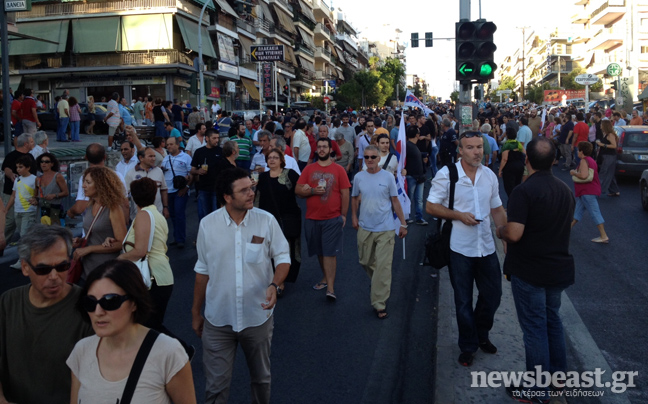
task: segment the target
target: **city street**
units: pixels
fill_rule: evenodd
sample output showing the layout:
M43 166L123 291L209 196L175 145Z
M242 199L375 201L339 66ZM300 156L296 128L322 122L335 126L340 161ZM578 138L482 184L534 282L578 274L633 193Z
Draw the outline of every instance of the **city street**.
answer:
M433 226L423 227L412 225L406 243L407 258L402 260L402 242L396 242L392 290L388 308L390 316L385 322L377 319L369 303L369 280L358 264L355 232L349 225L345 230L345 251L339 262L336 289L338 300L335 304L325 300L324 292L310 289L322 276L315 258L304 258L297 284L287 284L285 297L280 300L275 311L272 359L273 382L272 403L432 403L436 370L452 364L443 362L435 366L439 277L432 268L421 266L425 233L433 230ZM576 284L567 290L567 295L595 344L574 347L568 337L569 367L580 371L591 370L591 352L601 354L613 371L639 371L636 384L625 393L632 402L645 402L648 398L645 375L648 371L644 314L648 296L648 287L641 260L645 258L645 229L648 224L648 213L641 210L638 181L632 178L620 181L621 194L619 198L600 197L599 202L611 241L609 245L594 244L590 240L599 234L588 216L573 229L571 247L577 266ZM179 336L197 347L197 354L192 364L198 399L202 403L204 384L200 342L191 329L191 308L196 254L193 244L197 227L196 204L192 196L188 209L189 240L184 251L171 246L168 252L175 275L175 287L166 318L166 325ZM249 378L243 354L239 349L232 385L231 403L249 403ZM0 261L0 292L25 283L27 279L8 266L17 259L15 247L9 247ZM571 185L568 174L558 169L554 174ZM599 402L607 402L614 397L610 393ZM588 403L596 401L581 399L570 403ZM307 249L303 241L303 256Z

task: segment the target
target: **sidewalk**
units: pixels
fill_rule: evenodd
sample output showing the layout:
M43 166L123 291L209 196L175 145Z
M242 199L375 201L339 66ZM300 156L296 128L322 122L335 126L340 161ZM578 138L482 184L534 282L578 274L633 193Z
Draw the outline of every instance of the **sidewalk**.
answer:
M516 403L506 393L505 388L471 387L472 379L471 372L512 371L525 371L525 354L522 333L518 322L510 283L503 278L502 283L503 294L500 306L496 314L493 328L490 334L491 341L499 349L495 355L486 354L479 349L471 367L467 368L459 364L457 360L460 353L457 343L458 333L453 293L449 278L448 269L439 270L439 308L437 328L437 347L435 404L495 403ZM612 370L586 328L566 293L563 293L561 311L565 333L568 355L568 369L580 372L593 370L599 368L605 371L603 380L611 380ZM603 397L583 397L567 398L569 404L589 403L606 403L625 404L630 402L625 394L616 394L607 389L592 389L581 390L604 391ZM504 257L502 242L495 237L498 256L503 263ZM475 287L474 302L478 296Z

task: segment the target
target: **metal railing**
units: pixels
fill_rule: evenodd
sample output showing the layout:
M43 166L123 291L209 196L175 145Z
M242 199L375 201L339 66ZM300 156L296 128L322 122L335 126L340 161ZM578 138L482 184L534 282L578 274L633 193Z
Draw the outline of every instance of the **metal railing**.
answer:
M321 23L318 23L315 28L314 32L317 33L318 31L322 33L328 37L330 40L332 37L332 35L330 30Z
M185 54L177 50L166 50L162 51L140 52L119 53L91 55L76 55L76 67L111 66L155 65L180 63L186 65L193 66L193 61Z
M297 80L308 81L312 82L316 79L316 75L315 72L310 71L304 68L301 67L297 69L298 77L297 75Z
M315 29L316 25L316 23L315 23L309 19L303 14L300 12L295 12L294 14L293 21L298 22L300 22L307 26L311 31Z
M599 7L594 11L592 13L590 18L593 20L596 16L600 14L605 10L610 7L625 7L626 3L625 4L625 0L619 1L610 0L606 1Z
M134 0L130 1L122 0L123 1L105 2L70 2L42 5L34 4L31 11L17 12L16 19L25 19L50 16L85 14L108 13L113 12L133 10L147 10L158 9L181 8L191 12L193 14L199 15L200 8L187 3L175 0Z
M254 19L251 20L253 21L242 20L244 19L239 19L237 20L236 21L236 26L244 30L253 34L256 34L257 31L255 25ZM252 18L254 17L249 17Z
M330 50L323 48L319 48L315 50L315 57L321 56L320 57L324 56L330 59L332 55Z
M314 57L314 50L310 47L304 43L297 43L294 49L295 49L295 52L303 52L311 56L312 57Z
M255 27L259 30L263 30L270 33L274 33L275 31L275 25L273 22L262 19L256 19L255 23Z

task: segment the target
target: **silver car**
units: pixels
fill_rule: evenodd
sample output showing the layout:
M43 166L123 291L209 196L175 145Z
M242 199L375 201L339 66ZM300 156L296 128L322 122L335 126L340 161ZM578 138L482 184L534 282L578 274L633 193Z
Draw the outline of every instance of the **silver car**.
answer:
M641 199L642 206L644 210L648 211L648 169L643 171L640 181Z

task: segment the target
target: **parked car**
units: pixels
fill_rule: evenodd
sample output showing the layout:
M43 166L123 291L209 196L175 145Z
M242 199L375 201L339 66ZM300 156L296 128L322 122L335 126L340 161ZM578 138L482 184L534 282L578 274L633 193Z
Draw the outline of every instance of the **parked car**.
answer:
M643 171L640 181L641 199L642 206L644 210L648 211L648 169Z
M617 175L628 176L640 176L644 170L648 169L648 126L641 126L618 126L614 128L619 138L617 150L617 160L616 171Z

